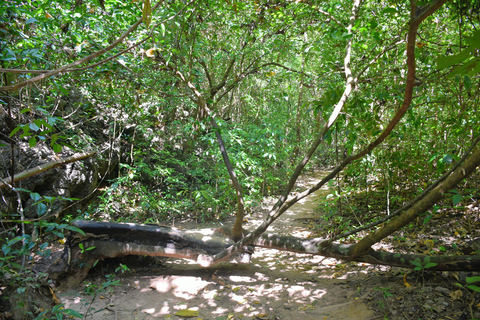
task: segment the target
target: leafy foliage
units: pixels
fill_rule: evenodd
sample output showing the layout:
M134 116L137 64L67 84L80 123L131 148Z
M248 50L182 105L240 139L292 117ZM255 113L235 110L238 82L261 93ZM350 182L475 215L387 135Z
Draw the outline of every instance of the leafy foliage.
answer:
M205 0L192 2L173 1L157 6L149 1L30 1L7 1L0 9L0 59L3 75L2 79L1 114L8 115L9 123L0 129L0 138L10 141L10 146L24 142L32 149L43 147L60 154L66 148L76 151L99 149L99 156L119 164L115 174L105 179L98 195L86 211L67 216L122 221L157 223L186 218L202 221L231 218L239 203L217 142L217 132L223 137L225 148L241 185L248 212L265 196L282 194L285 183L343 96L349 73L356 82L334 126L330 127L306 169L333 166L367 146L382 132L402 103L407 74L405 63L405 32L411 18L406 1L364 1L356 17L352 18L350 1L338 1L317 3L261 1L247 2ZM323 204L332 227L327 233L336 235L379 219L405 204L456 165L478 133L479 63L478 7L453 0L429 18L420 27L415 45L416 72L413 103L387 140L360 160L348 166L331 186L332 193ZM24 273L19 257L35 256L39 242L24 231L25 226L60 237L70 227L60 221L43 221L52 211L53 201L74 199L18 188L12 192L26 192L17 207L15 196L8 196L9 212L2 212L2 218L21 234L2 236L2 271L4 275ZM439 204L434 211L424 214L426 224L440 208L452 205L459 209L466 199L479 199L478 185L467 190L452 190L447 203ZM20 209L28 203L36 209L38 221L25 220ZM352 198L361 196L363 207L345 206ZM427 269L433 265L427 261L411 261L416 268ZM26 81L34 83L19 90L5 89ZM52 69L58 72L39 81L34 78ZM345 63L345 47L351 49L351 62ZM115 46L110 46L121 34L126 37ZM211 119L216 119L219 128L211 127Z

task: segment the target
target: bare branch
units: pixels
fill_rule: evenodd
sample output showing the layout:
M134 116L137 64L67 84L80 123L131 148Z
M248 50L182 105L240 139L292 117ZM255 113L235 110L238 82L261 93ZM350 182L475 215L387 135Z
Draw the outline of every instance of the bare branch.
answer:
M334 16L327 12L319 8L314 7L315 10L322 14L326 16L333 21L342 28L345 29L347 29L347 27L340 21L334 17Z
M48 170L68 163L73 162L87 158L91 157L97 153L95 152L87 152L73 155L62 159L52 161L38 166L24 171L15 175L13 183L22 180ZM0 184L0 188L5 187L12 182L12 178L7 178L2 180Z
M8 69L0 68L0 72L10 73L15 74L24 74L28 73L35 74L41 74L53 71L51 70L35 70L17 69Z

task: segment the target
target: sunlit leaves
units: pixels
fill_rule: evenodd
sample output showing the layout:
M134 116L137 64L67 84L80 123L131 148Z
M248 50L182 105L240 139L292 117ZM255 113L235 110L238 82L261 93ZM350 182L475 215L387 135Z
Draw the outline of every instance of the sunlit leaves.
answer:
M480 50L480 31L475 31L471 36L464 38L468 48L463 49L460 53L450 56L441 57L437 59L437 68L442 69L453 67L450 72L450 76L459 75L465 75L472 76L480 73L480 59L477 55L478 50Z

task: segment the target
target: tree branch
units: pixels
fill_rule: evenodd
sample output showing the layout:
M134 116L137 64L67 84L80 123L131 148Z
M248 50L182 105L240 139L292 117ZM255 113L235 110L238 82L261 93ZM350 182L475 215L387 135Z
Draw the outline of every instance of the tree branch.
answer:
M470 156L468 158L461 167L454 171L451 175L425 196L422 200L418 202L405 212L393 220L392 220L379 230L363 238L352 248L351 252L352 256L359 256L367 253L371 246L404 226L412 221L421 214L425 212L435 204L447 191L451 189L475 170L480 164L480 149L478 149Z
M0 87L0 91L5 91L9 92L17 90L32 83L40 81L44 79L68 70L68 69L86 62L98 57L114 48L119 44L131 33L136 30L138 26L142 23L142 18L141 18L135 23L116 40L111 44L105 48L98 51L88 56L71 63L62 67L43 74L12 86L4 86ZM164 2L161 0L152 8L152 13Z
M20 181L40 173L48 170L62 165L80 160L94 156L97 153L95 152L89 152L77 154L72 155L72 156L57 160L51 161L47 163L43 164L16 174L15 174L13 182L15 182ZM6 178L0 182L0 188L5 187L12 182L12 178Z
M337 235L321 244L326 246L330 242L343 238L350 236L364 230L369 229L392 219L401 214L405 211L409 209L415 204L425 197L428 193L436 187L443 181L452 173L459 167L461 166L475 146L480 142L480 136L475 139L475 140L459 161L452 168L433 183L429 186L420 194L408 203L395 211L391 214L383 218L350 231Z
M287 187L288 192L284 193L272 209L264 222L255 230L233 246L212 257L202 257L201 262L204 265L211 265L220 262L236 252L245 245L254 241L267 229L270 224L274 221L290 207L299 200L307 196L320 188L327 182L332 179L351 162L360 158L370 152L384 140L398 123L410 106L412 99L415 76L415 59L414 52L416 31L421 20L415 20L415 23L410 23L407 41L407 64L408 70L405 91L404 102L380 136L367 146L365 149L354 155L349 156L338 166L323 179L313 187L290 200L285 202L290 190L298 177L302 169L306 164L316 148L322 140L328 129L333 123L338 115L339 111L339 105L344 105L347 97L352 88L347 88L353 85L353 81L347 82L347 86L329 121L315 141L302 162L297 167ZM429 9L430 15L444 4L447 0L438 0L428 8L435 8L435 10ZM361 2L357 0L354 5L352 12L352 17L356 15L359 9L355 5ZM349 66L349 59L345 58L345 65ZM353 28L354 19L350 18L350 24ZM350 72L346 71L347 77L352 77ZM365 250L356 254L361 255ZM427 15L421 15L426 19ZM349 51L347 48L347 55Z
M286 203L285 202L298 177L320 143L331 125L327 124L312 145L308 151L307 154L298 166L290 179L285 191L271 210L266 218L259 227L245 237L234 245L214 256L202 256L199 260L202 265L206 266L214 264L227 259L245 245L255 241L269 226L272 223L292 205L297 201ZM353 83L352 73L350 69L350 59L352 42L351 37L347 42L345 63L346 67L347 81L345 92L337 106L336 109L341 109L345 104L348 97L352 91ZM351 31L354 25L358 12L361 0L355 0L353 6L348 30ZM335 171L328 175L330 181L342 168L337 171Z

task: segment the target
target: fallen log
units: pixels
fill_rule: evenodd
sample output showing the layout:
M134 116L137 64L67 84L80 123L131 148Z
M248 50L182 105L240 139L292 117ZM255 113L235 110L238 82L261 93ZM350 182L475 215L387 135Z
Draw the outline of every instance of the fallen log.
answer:
M415 254L388 252L371 249L365 254L357 257L350 255L355 243L351 244L332 243L326 247L320 245L325 239L320 238L310 239L301 239L289 236L283 236L268 234L263 234L255 243L255 247L262 247L294 252L325 256L335 258L341 260L363 262L371 264L415 269L416 265L411 261L418 261L423 265L427 265L426 261L436 264L427 268L431 271L476 271L480 270L480 243L479 239L472 240L466 244L462 251L472 252L468 255L435 255Z
M111 258L129 255L156 256L190 259L198 262L201 257L213 255L232 245L233 241L222 236L214 235L212 229L196 230L180 230L161 226L126 223L120 223L85 221L75 221L72 225L83 231L84 234L78 233L72 233L67 239L63 252L50 261L47 272L51 278L63 287L71 287L80 284L96 261L107 258ZM237 263L249 263L254 247L248 246L238 254L234 256L231 261Z
M77 221L72 224L84 233L74 233L69 236L65 245L64 251L48 263L48 275L62 287L71 287L80 284L96 261L106 258L111 258L129 255L156 256L179 258L194 260L201 265L203 257L214 255L232 245L233 241L225 237L213 234L212 229L189 230L180 230L161 226L87 221ZM451 270L466 271L480 270L480 255L458 255L432 256L416 254L406 254L378 251L371 249L364 255L356 257L351 256L351 249L354 244L332 243L326 247L320 245L325 239L318 238L312 239L302 239L290 236L284 236L272 234L264 234L254 242L254 246L293 252L324 256L342 260L362 262L407 268L416 268L412 261L418 261L422 264L427 261L436 265L429 264L428 270L437 271ZM253 252L253 246L247 246L231 260L236 263L249 263ZM470 248L472 253L478 253L480 246ZM479 241L475 241L471 244L476 245Z

